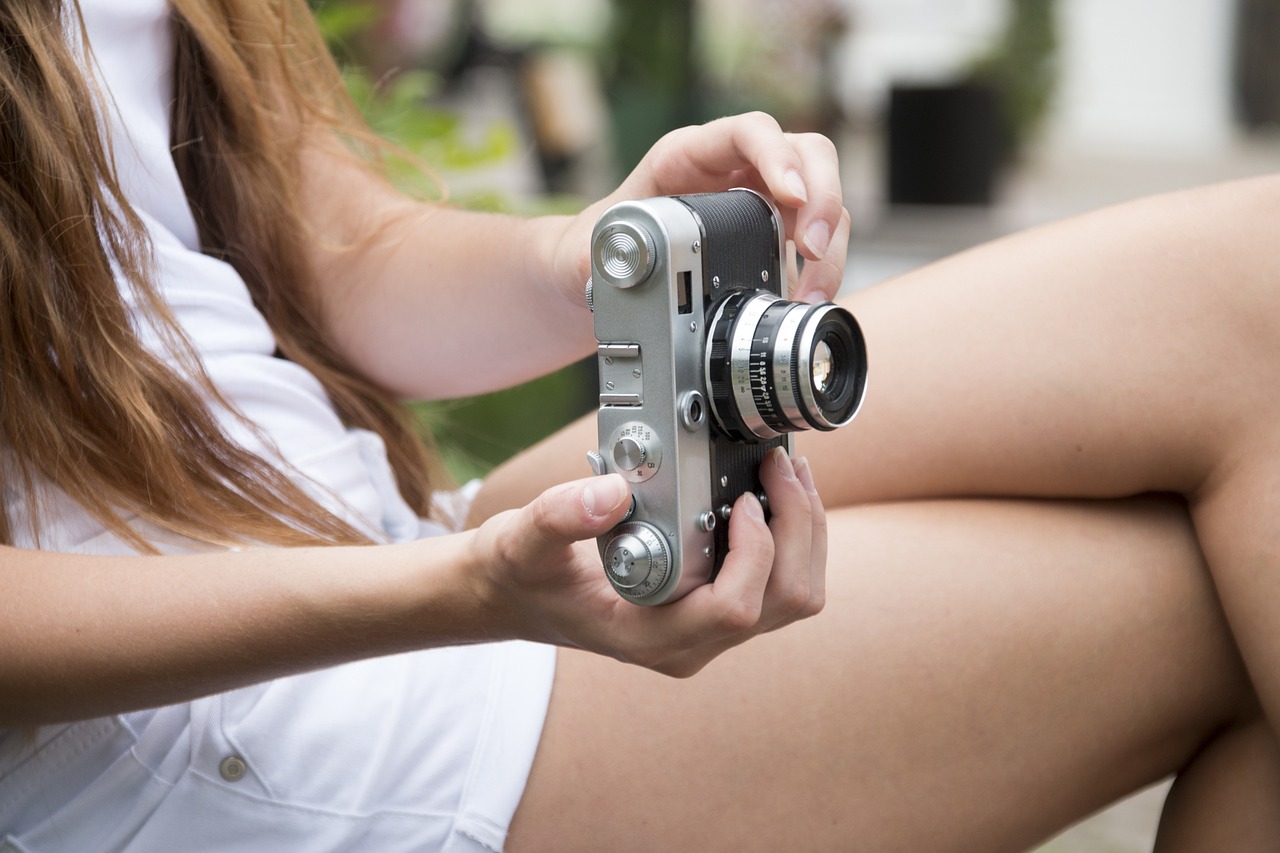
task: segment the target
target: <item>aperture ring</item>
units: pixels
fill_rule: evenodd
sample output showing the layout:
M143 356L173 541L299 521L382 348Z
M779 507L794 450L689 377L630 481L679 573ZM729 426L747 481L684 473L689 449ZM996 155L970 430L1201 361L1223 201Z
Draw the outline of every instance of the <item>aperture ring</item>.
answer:
M756 400L757 388L768 383L768 352L764 354L765 361L753 367L752 360L755 329L770 306L782 300L777 296L759 290L742 306L735 321L729 349L731 389L741 422L756 436L765 440L782 435L765 420ZM758 372L762 366L765 372Z
M807 313L806 306L796 303L787 313L778 326L775 341L773 364L773 384L788 431L799 429L806 419L799 405L799 386L805 382L804 376L798 372L798 335Z

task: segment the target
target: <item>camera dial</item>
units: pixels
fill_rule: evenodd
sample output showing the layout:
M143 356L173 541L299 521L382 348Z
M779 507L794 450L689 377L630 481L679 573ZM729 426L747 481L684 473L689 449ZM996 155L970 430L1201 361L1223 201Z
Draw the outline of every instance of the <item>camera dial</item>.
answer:
M654 269L656 258L654 242L648 231L636 224L626 221L619 221L611 224L597 235L593 242L594 266L606 282L624 290L646 281Z
M632 483L640 483L652 478L662 464L662 446L656 431L650 426L640 421L630 421L620 425L611 435L607 446L617 472Z
M650 524L632 521L620 524L610 532L601 550L605 571L619 593L628 598L642 599L651 595L664 585L670 569L670 557L665 537Z

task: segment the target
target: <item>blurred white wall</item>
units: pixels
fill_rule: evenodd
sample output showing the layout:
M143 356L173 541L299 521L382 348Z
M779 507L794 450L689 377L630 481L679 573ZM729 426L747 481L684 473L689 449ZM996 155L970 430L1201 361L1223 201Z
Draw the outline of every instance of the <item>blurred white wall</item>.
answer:
M957 78L990 42L1004 22L1008 0L844 0L849 8L851 24L844 43L841 67L841 85L846 107L855 114L873 115L883 106L889 86L894 83L942 83Z
M1059 0L1059 88L1043 142L1051 149L1068 153L1122 155L1159 153L1201 155L1226 147L1232 138L1230 67L1234 3L1229 0ZM846 106L855 114L875 115L891 82L941 82L958 76L1000 30L1012 0L847 0L853 24L843 47L842 91Z
M1233 138L1231 110L1231 64L1234 3L1223 0L1060 0L1061 78L1046 142L1058 150L1108 153L1207 154L1226 147Z

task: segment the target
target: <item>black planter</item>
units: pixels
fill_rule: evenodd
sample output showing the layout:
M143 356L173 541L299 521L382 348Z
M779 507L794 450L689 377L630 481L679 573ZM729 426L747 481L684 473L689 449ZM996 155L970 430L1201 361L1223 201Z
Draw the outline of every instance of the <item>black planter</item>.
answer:
M1280 127L1280 53L1276 51L1277 37L1280 33L1280 0L1240 0L1237 10L1234 61L1234 88L1236 115L1243 126L1250 130L1273 130Z
M989 205L993 200L999 176L1008 157L1008 136L998 91L979 83L938 86L896 86L890 91L886 148L888 196L890 204L935 205Z

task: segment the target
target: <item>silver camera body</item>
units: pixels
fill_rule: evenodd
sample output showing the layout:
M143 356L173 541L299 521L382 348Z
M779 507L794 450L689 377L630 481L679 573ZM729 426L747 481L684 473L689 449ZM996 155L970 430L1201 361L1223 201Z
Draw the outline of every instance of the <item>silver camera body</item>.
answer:
M865 345L853 316L830 302L815 306L783 300L784 238L780 215L770 202L751 190L734 191L623 202L604 212L593 232L587 300L594 314L600 381L598 423L599 450L587 454L595 474L619 473L631 483L633 505L629 516L598 540L605 573L621 597L645 606L672 601L714 578L728 550L728 520L734 501L747 490L765 498L758 475L759 465L774 446L792 450L791 432L806 428L833 429L853 418L865 389Z

